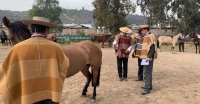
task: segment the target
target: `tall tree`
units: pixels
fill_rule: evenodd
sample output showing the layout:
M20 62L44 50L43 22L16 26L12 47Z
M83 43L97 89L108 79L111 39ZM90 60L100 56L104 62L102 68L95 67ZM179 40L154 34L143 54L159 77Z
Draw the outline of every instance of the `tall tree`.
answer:
M185 32L186 33L195 33L199 31L200 23L199 19L200 17L200 1L198 0L173 0L171 4L172 10L172 12L176 15L173 15L177 17L177 19L178 23L176 27L181 31Z
M168 11L170 10L169 2L172 0L137 0L137 6L138 4L141 8L142 13L146 16L147 16L148 24L151 25L158 25L156 26L160 25L161 28L166 26L168 23L168 21L167 21L169 17L168 15Z
M59 1L57 0L35 0L34 4L33 4L32 8L29 13L30 17L36 16L40 16L45 17L49 19L50 19L51 22L58 24L62 24L61 19L60 21L60 16L62 12L62 8L59 5Z
M95 22L95 26L98 27L104 27L114 34L117 34L119 32L119 28L122 26L126 26L127 24L126 16L130 13L136 12L135 11L135 5L130 1L132 0L95 0L93 3L93 4L95 8L93 12L93 17Z
M165 27L166 23L168 26L170 23L171 27L175 28L176 32L181 32L187 34L190 32L197 32L200 26L200 20L199 22L200 14L200 0L137 0L137 4L141 7L141 11L148 17L148 24L153 25L161 24L161 26Z

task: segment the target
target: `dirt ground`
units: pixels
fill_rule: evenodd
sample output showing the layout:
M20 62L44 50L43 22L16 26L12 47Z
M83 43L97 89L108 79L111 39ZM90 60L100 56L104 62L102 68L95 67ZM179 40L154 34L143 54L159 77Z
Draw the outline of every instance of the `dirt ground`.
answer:
M163 51L159 53L159 57L155 61L154 65L153 78L153 89L151 93L142 97L141 93L141 88L144 84L144 82L136 82L137 76L137 59L129 58L128 77L128 81L119 82L117 75L116 62L116 58L113 49L106 48L102 49L103 53L103 60L100 85L97 89L97 99L96 104L200 104L200 62L200 54L195 54L193 50L183 53L172 54L171 52ZM78 74L72 77L65 80L63 92L63 100L62 104L90 104L90 98L92 95L92 91L93 89L90 85L88 95L87 97L81 97L82 88L85 84L86 80L82 74L78 72ZM9 49L10 48L0 47L0 60L4 57ZM3 104L2 100L0 100L0 104Z

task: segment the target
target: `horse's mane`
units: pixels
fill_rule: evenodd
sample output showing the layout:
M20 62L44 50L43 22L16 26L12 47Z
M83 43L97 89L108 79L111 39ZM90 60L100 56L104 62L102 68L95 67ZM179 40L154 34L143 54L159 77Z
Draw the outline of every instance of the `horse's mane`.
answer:
M11 40L17 42L19 42L27 39L31 37L31 33L27 26L20 21L16 21L12 23L11 24L11 28L10 26L9 30L12 34L11 35Z

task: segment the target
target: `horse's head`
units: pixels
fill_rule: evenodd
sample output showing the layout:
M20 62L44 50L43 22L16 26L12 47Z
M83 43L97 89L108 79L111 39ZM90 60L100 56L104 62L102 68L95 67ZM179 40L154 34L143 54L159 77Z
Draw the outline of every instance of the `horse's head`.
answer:
M4 25L8 28L9 34L9 36L13 45L17 44L18 43L31 37L31 33L27 26L20 21L11 22L7 17L4 17L2 20Z
M181 32L180 34L179 32L178 37L184 39L184 37Z
M194 39L198 38L197 34L189 34L187 40Z

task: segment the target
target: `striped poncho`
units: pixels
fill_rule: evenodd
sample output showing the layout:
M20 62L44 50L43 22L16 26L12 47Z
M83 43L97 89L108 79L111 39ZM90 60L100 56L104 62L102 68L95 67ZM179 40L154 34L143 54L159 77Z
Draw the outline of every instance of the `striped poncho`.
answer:
M60 102L61 100L61 95L63 87L64 80L66 76L67 71L69 64L68 58L66 57L65 56L60 46L59 45L44 38L32 38L15 45L4 60L0 69L0 93L3 98L3 101L7 104L31 104L42 100L49 99L50 99L55 102Z
M117 57L122 58L128 58L130 53L130 50L129 53L126 53L126 51L127 51L130 46L131 48L132 43L133 45L133 41L131 37L132 36L124 35L116 35L115 39L116 43L116 47L115 45L116 49L116 53Z
M151 46L154 44L156 47L156 39L154 35L155 34L147 34L147 35L143 37L137 36L136 39L137 43L136 41L135 49L132 56L135 58L138 58L143 59L148 58L148 54ZM156 51L154 58L157 58L157 49L155 49L155 53Z

